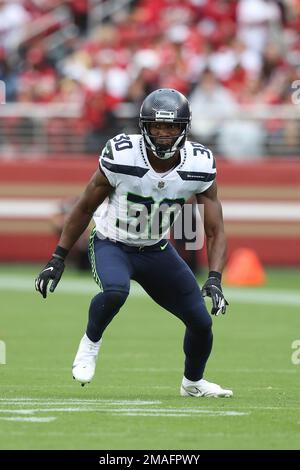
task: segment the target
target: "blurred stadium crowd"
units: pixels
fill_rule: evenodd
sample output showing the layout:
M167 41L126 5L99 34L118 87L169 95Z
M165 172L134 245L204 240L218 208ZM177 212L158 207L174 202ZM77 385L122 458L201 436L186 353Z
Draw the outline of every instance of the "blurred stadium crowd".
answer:
M66 142L62 130L69 126L74 134L82 137L85 153L97 153L107 139L124 128L129 132L137 132L136 114L141 102L148 93L159 87L169 87L178 89L189 97L193 114L192 135L203 143L217 149L219 154L232 158L239 158L246 153L248 157L282 154L282 144L286 143L284 154L299 155L299 119L282 119L275 114L267 116L262 127L259 121L245 119L245 111L262 106L292 105L292 83L300 78L300 0L142 0L119 2L120 6L98 20L95 13L114 1L82 0L0 0L0 79L6 84L6 103L22 103L79 105L80 115L77 119L56 117L47 120L48 139L55 139L58 150L64 154ZM32 124L30 118L12 116L1 125L11 128L21 123L30 130ZM1 136L0 145L8 145ZM226 119L220 128L220 120Z

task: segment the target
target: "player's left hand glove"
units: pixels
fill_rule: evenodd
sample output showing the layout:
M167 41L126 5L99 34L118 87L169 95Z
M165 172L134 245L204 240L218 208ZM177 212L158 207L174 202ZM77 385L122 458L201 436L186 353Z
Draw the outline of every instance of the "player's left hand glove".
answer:
M226 306L229 305L227 301L224 296L221 286L221 276L214 277L210 272L209 277L205 283L202 288L202 293L203 297L207 296L212 299L212 307L211 314L218 316L220 313L225 314L226 312Z
M52 257L51 259L43 269L38 276L35 281L35 286L36 290L42 294L43 298L47 298L47 289L49 281L53 280L50 287L50 292L54 292L55 289L62 275L65 268L64 260L56 257Z

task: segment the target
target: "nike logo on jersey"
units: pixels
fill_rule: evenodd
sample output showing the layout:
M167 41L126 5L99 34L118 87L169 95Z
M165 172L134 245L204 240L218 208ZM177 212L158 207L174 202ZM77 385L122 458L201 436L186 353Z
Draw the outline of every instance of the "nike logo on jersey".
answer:
M166 246L167 248L168 243L168 241L165 245L161 245L160 247L161 251L165 250Z
M52 267L50 267L45 269L41 272L44 272L48 270L53 271L54 268Z

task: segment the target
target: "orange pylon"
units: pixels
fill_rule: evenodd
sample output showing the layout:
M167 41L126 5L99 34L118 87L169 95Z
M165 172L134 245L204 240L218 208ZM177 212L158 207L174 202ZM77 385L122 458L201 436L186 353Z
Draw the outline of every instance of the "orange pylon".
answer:
M261 263L255 251L251 249L245 248L240 248L233 252L226 267L224 274L224 281L227 285L238 286L254 286L263 285L266 279L265 272Z

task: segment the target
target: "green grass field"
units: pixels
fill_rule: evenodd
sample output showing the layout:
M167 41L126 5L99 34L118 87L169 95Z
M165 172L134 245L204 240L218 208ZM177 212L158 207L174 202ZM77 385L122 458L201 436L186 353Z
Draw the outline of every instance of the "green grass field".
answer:
M261 289L224 289L231 304L226 315L214 319L214 349L208 364L205 378L234 390L233 399L181 398L179 394L183 363L182 340L184 330L179 321L156 305L135 285L126 304L105 333L94 382L83 388L71 378L71 365L81 337L85 329L89 302L97 287L90 275L80 275L68 268L55 293L45 301L33 289L33 280L41 266L0 266L0 338L6 345L6 365L0 365L0 449L170 449L174 450L233 449L300 449L300 366L292 363L292 342L300 338L300 297L299 288L300 270L273 270L268 272L268 283Z

